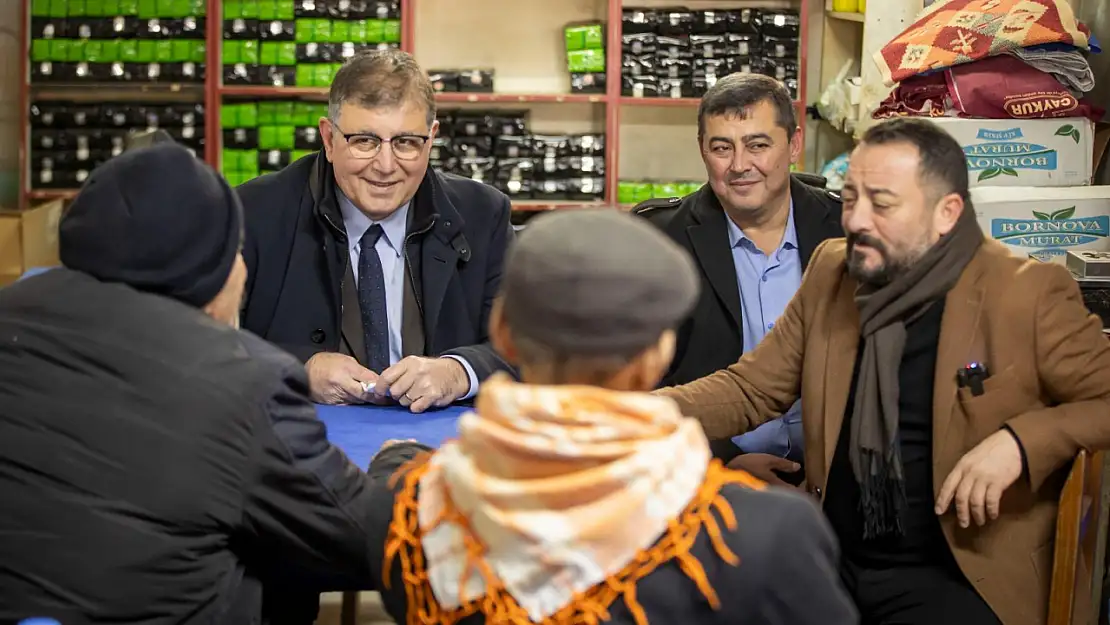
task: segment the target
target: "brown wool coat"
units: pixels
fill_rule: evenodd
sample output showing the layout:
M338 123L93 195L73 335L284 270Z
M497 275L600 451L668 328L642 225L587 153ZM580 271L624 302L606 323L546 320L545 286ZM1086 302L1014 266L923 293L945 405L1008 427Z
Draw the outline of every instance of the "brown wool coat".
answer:
M1003 493L1000 518L980 528L959 529L953 508L940 520L945 535L960 568L1006 625L1039 625L1046 622L1057 504L1067 467L1080 449L1110 449L1110 344L1102 334L1100 321L1084 307L1077 284L1064 268L1012 257L1001 244L986 240L946 298L934 380L933 475L936 492L962 456L1005 424L1017 434L1028 460L1028 473ZM844 238L827 240L816 250L798 292L774 328L759 346L728 368L691 383L659 391L675 399L687 414L699 419L711 439L730 437L750 430L786 411L798 397L802 399L807 480L811 491L822 495L844 416L859 340L858 312L853 297L857 284L846 272ZM956 369L975 361L987 363L992 375L985 383L986 392L976 398L956 385Z

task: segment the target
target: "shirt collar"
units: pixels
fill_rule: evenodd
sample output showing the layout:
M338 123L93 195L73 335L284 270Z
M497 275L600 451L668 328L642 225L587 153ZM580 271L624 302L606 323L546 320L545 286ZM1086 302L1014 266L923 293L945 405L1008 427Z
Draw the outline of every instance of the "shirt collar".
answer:
M778 249L797 249L798 245L794 217L794 206L792 198L791 200L788 215L788 219L785 231ZM726 221L728 229L730 248L735 248L744 241L752 242L726 213Z
M403 242L406 232L410 203L406 202L396 211L384 219L379 221L372 220L354 205L338 187L336 193L348 239L351 245L357 246L363 235L372 225L377 224L382 227L383 236L389 246L399 257L402 253Z

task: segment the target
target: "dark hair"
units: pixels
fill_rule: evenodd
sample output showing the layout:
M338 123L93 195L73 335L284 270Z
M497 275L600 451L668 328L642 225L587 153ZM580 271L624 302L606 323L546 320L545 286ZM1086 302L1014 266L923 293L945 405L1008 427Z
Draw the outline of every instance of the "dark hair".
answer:
M368 109L398 106L410 101L425 106L427 112L426 119L430 127L436 116L435 94L429 78L410 54L399 50L374 50L357 54L344 63L335 76L330 87L328 104L329 118L337 120L342 105L349 102Z
M919 176L923 183L932 185L936 200L951 193L957 193L966 203L970 203L969 179L966 155L957 141L941 127L925 119L904 117L886 120L868 129L861 138L861 144L874 145L887 145L901 143L915 147L919 156Z
M704 136L706 118L711 116L732 115L746 117L753 106L763 102L771 104L776 110L777 125L786 130L788 137L792 137L797 130L797 122L794 104L790 93L782 83L766 75L734 73L723 77L707 90L700 103L698 111L698 137Z

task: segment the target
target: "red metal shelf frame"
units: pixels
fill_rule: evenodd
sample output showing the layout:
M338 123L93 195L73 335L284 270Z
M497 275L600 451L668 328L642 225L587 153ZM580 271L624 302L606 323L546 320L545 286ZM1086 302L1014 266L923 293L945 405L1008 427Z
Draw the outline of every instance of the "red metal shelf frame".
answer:
M546 210L607 205L616 205L619 173L621 109L626 106L643 107L697 107L701 100L694 98L634 98L621 96L621 21L623 0L607 0L607 31L606 94L441 93L437 97L438 102L451 103L529 104L534 103L590 103L605 106L606 160L606 193L604 202L520 202L515 205L520 210ZM207 0L206 39L206 76L204 85L206 161L214 167L219 168L222 138L220 108L224 96L260 98L285 97L320 99L327 96L327 88L243 86L223 86L221 70L222 20L222 0ZM20 41L22 50L20 102L22 130L19 149L20 185L20 209L25 209L31 200L70 198L75 192L71 190L30 190L28 166L30 87L29 33L31 0L24 0L21 4L21 24ZM796 0L800 14L799 91L798 107L804 117L808 71L807 47L810 0ZM401 0L401 49L414 54L416 23L415 0Z

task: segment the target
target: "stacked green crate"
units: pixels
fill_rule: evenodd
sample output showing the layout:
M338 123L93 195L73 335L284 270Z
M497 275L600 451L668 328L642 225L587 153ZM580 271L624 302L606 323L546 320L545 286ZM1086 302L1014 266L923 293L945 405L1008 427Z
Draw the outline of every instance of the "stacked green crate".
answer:
M327 87L341 63L363 49L379 47L399 47L401 35L400 10L398 0L362 1L340 0L317 0L310 2L287 0L238 0L224 3L224 39L222 56L224 83L276 86Z
M564 36L567 59L567 67L571 76L571 84L570 89L572 93L604 93L606 86L605 77L606 67L604 43L605 37L604 25L598 23L570 25L564 28Z
M635 204L645 201L658 198L683 197L697 191L702 186L703 182L685 181L633 181L623 180L618 183L618 203L623 204Z
M31 41L32 81L152 81L203 82L205 55L205 0L31 0Z
M290 163L319 149L318 120L327 114L327 104L295 101L269 101L256 103L224 103L221 108L221 125L223 130L222 173L234 187L267 172L280 170Z

